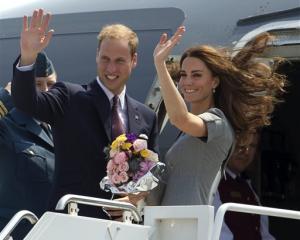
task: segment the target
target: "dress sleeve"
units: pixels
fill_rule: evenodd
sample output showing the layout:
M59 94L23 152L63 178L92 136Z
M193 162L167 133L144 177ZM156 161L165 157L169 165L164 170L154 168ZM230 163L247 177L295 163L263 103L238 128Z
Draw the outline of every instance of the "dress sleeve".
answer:
M218 109L214 108L213 108L199 115L200 118L205 122L207 127L208 133L207 137L200 139L206 142L210 142L210 141L223 135L230 131L230 127L226 118L222 111Z

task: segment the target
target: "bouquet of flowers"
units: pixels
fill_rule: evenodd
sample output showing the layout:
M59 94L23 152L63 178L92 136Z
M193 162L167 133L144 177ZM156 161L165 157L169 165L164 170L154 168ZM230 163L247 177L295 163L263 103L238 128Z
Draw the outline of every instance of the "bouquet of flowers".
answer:
M147 142L148 138L144 133L138 136L134 134L122 134L113 141L112 144L104 149L107 162L107 176L103 178L100 184L101 190L110 191L114 194L127 193L134 193L151 190L157 186L161 175L165 169L165 165L159 161L157 153L154 152L148 149Z

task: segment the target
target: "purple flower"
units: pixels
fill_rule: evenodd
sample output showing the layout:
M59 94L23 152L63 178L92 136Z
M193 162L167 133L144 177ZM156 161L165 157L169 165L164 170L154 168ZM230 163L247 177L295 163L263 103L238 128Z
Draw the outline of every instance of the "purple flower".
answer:
M143 161L139 163L140 167L140 171L144 173L145 174L153 167L155 163L151 161Z
M127 142L128 140L131 144L132 143L137 139L137 136L133 133L128 133L126 134Z
M140 171L139 171L132 177L134 178L132 178L134 182L137 182L141 177L145 175L146 174Z

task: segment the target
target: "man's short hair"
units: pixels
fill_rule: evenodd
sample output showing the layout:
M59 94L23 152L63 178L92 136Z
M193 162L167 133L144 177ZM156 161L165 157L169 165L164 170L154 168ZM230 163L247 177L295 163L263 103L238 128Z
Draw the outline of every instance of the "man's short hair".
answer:
M130 48L130 51L132 56L136 53L138 44L138 38L136 33L130 28L122 24L111 24L113 25L108 25L104 26L98 35L97 38L99 40L98 45L98 49L100 49L101 42L105 39L119 39L117 40L123 39L128 40L128 44Z

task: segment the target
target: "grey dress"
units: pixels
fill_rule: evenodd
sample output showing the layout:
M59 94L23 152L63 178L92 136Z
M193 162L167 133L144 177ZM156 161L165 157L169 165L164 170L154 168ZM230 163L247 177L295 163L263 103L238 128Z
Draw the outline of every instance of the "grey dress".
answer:
M167 184L161 184L149 197L148 205L197 205L208 204L208 200L210 189L223 161L227 156L233 143L234 134L230 124L221 110L213 107L206 112L199 115L206 123L208 131L208 136L204 138L193 137L183 133L176 141L166 154L165 161L169 169Z

